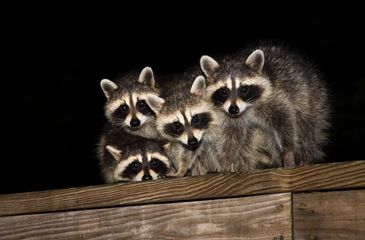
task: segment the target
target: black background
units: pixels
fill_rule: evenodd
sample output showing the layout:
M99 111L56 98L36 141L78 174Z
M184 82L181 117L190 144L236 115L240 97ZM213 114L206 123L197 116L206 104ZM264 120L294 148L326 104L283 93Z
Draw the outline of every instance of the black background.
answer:
M312 2L304 1L299 3L285 2L243 1L217 1L195 2L177 1L163 2L119 1L118 5L103 1L83 3L49 1L49 3L18 2L1 8L3 19L1 61L2 131L0 173L0 193L7 193L99 184L100 180L95 151L95 145L104 121L103 106L105 99L99 85L101 78L112 78L119 72L131 69L140 69L149 64L157 74L182 70L192 64L196 64L202 54L216 55L234 51L258 40L273 40L290 44L311 58L321 69L332 91L334 111L331 141L328 148L328 161L343 161L365 159L364 142L365 105L364 48L365 11L361 1Z

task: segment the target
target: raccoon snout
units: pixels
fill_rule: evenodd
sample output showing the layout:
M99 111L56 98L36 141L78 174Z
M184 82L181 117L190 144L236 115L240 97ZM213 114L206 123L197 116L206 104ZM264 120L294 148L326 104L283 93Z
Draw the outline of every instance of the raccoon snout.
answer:
M130 122L130 124L132 127L136 127L140 126L140 120L136 118L134 120L133 118Z
M188 145L189 149L194 150L198 148L199 144L199 142L197 138L193 137L194 138L188 139Z
M228 110L230 114L235 115L239 113L239 107L236 105L231 105Z
M142 181L145 181L152 180L152 176L150 175L145 175L142 177Z

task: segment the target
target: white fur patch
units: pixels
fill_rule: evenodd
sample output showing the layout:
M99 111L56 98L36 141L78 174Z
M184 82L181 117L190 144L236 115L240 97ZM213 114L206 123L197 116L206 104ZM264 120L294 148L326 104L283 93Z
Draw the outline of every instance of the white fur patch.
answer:
M124 124L129 127L131 127L130 122L132 118L131 114L128 114L124 121Z
M116 99L116 100L112 102L107 104L106 109L106 110L105 114L107 118L111 118L111 116L117 108L118 109L121 105L126 103L125 99L124 97L120 99Z
M188 122L191 122L192 116L190 109L186 109L184 113L186 118Z
M204 130L197 129L193 129L193 133L194 137L198 139L199 143L200 142L203 136L204 132Z
M154 170L150 169L149 168L149 173L152 178L152 180L157 180L159 176L158 173L157 174Z
M129 103L129 105L133 104L133 105L135 108L138 100L139 95L136 93L132 93L132 98L131 96L132 100L132 102L133 103Z
M205 99L208 101L210 101L210 98L213 93L217 90L221 88L226 86L226 83L222 81L219 81L219 82L209 85L208 86L206 89Z
M209 103L203 100L202 100L198 103L190 107L189 106L189 111L191 115L192 116L205 112L212 112L212 105ZM189 121L191 119L190 117Z
M239 109L239 114L240 114L246 110L247 108L248 107L253 104L247 103L245 102L238 98L237 97L236 104Z
M229 75L226 80L226 85L228 89L232 90L232 86L233 88L232 83L232 79L230 75Z
M186 132L185 132L177 138L180 142L186 145L188 145L188 136Z
M236 89L238 89L240 85L240 80L237 78L235 78L235 83Z
M133 179L133 181L142 181L142 177L144 176L144 172L142 169Z
M224 106L222 106L224 110L228 113L229 113L229 108L231 105L231 101L227 100L223 105Z
M164 163L166 164L166 166L170 167L171 163L167 157L157 152L153 152L155 153L147 153L147 157L149 162L152 158L156 158L158 159Z

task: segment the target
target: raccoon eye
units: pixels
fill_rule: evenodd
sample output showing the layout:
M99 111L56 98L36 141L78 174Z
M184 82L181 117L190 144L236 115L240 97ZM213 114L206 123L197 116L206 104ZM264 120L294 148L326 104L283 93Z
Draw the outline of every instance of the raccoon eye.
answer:
M131 165L131 166L134 171L139 171L141 167L141 163L138 161L134 161Z
M129 109L128 105L124 104L123 104L121 105L120 105L118 109L115 111L114 116L118 118L125 118L127 116Z
M156 158L152 158L149 164L150 164L150 168L157 173L159 173L161 175L165 175L167 171L167 167L163 162Z
M182 133L184 130L184 126L179 122L174 122L172 125L172 126L174 133L178 134L178 135L182 134Z
M229 96L230 91L227 87L223 87L215 91L211 97L212 101L217 105L224 104L224 103L227 99Z
M128 109L128 105L124 104L123 104L119 107L119 111L124 112L126 112Z
M228 90L226 88L222 88L219 90L222 97L224 97L228 96Z
M240 94L244 95L245 94L249 91L249 87L247 86L241 86L239 89Z
M210 122L212 121L211 114L209 113L202 113L194 115L191 121L191 124L194 128L199 129L204 129L208 127Z
M199 125L200 123L200 116L198 115L194 115L191 121L193 125Z
M149 164L150 164L151 168L159 168L161 165L161 161L155 158L152 158Z
M145 109L147 104L146 104L145 100L142 100L137 102L139 108L141 109Z

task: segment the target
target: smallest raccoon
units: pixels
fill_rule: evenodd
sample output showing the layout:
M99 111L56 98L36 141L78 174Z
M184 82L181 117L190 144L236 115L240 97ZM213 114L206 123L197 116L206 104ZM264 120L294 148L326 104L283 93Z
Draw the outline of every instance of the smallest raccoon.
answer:
M171 163L163 150L162 144L137 136L128 134L114 126L108 125L103 131L98 144L98 156L101 172L105 183L112 183L122 181L137 181L154 180L165 177L172 169Z

